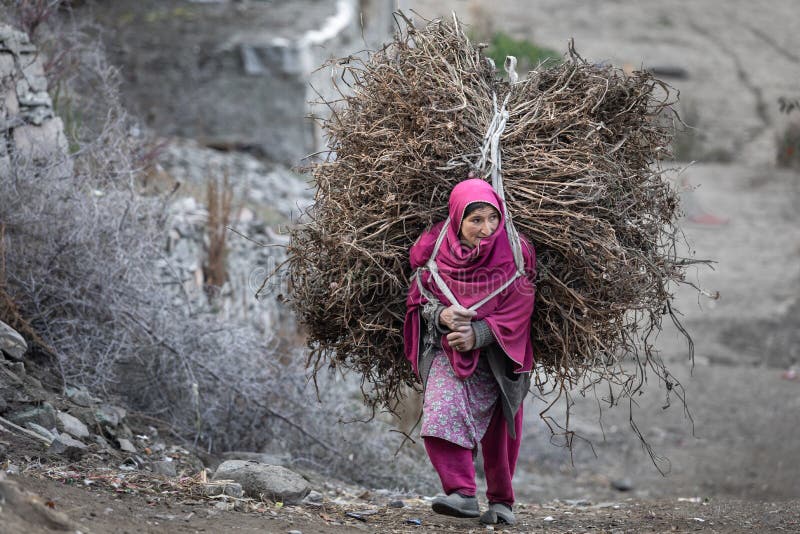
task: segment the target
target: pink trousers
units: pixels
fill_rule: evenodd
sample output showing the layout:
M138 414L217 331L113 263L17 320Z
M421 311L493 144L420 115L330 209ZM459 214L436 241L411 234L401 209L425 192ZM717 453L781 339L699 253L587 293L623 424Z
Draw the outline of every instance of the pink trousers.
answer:
M507 430L507 424L502 411L502 407L497 403L488 428L480 442L483 456L487 487L486 497L490 503L503 503L511 506L514 502L512 480L520 448L523 410L521 405L514 420L516 439L511 439ZM425 437L424 442L427 453L440 478L444 492L449 495L454 492L467 496L476 495L475 470L473 459L473 450L465 448L443 439L434 437Z

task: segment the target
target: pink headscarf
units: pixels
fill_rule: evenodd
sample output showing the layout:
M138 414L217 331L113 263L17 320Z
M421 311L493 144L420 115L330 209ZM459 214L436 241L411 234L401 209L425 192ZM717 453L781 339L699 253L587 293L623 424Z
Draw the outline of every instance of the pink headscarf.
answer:
M435 261L440 275L460 305L467 308L491 294L516 274L516 268L512 250L506 230L503 203L490 184L480 179L468 179L454 186L449 199L449 225ZM534 362L530 338L530 321L534 304L535 254L533 247L520 236L526 275L518 278L504 290L477 309L473 320L485 320L505 353L515 364L515 371L519 373L530 371ZM495 207L501 215L500 225L492 235L481 240L477 246L471 249L460 242L459 233L465 210L475 202L487 203ZM412 279L406 301L407 309L404 327L405 355L412 364L414 371L418 373L420 329L420 307L428 301L418 287L416 280ZM410 262L413 269L424 266L431 256L444 223L440 222L424 233L410 249ZM446 336L442 336L442 346L457 376L463 379L471 375L478 363L479 349L461 353L449 346ZM434 282L426 270L422 276L422 286L445 306L453 305Z

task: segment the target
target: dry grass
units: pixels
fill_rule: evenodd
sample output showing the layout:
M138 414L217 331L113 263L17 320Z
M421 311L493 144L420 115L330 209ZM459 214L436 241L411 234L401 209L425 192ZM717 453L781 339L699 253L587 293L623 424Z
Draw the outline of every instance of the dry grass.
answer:
M573 49L561 65L539 68L513 86L501 80L455 20L438 20L416 29L401 15L395 41L365 58L348 57L332 64L342 98L327 103L333 113L323 124L332 155L312 169L317 183L316 199L307 223L293 230L288 254L292 305L309 331L310 365L315 372L327 366L356 370L363 378L363 389L369 404L391 406L404 385L416 383L410 367L403 357L402 327L409 276L408 248L426 227L446 217L448 192L471 171L486 177L486 169L475 169L484 134L493 114L493 94L500 101L510 93L508 108L510 115L501 142L506 194L517 228L535 244L538 255L537 295L532 330L535 358L552 380L538 387L551 387L567 395L573 387L608 383L621 389L613 403L640 390L650 369L680 397L679 387L654 350L653 341L665 315L679 324L671 306L672 288L684 280L683 271L690 261L677 256L678 195L657 165L670 154L672 89L645 71L627 75L618 69L586 63Z
M207 293L211 299L227 281L227 254L228 250L227 243L228 227L231 223L232 211L233 191L226 174L222 181L209 177L207 184L207 196L208 218L206 233L206 258L203 266L204 282Z

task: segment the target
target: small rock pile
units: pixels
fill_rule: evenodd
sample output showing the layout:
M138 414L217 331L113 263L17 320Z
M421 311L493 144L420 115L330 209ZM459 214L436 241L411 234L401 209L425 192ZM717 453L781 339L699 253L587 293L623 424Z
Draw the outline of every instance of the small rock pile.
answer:
M94 397L83 387L67 386L60 394L47 389L26 367L27 344L20 334L5 323L0 322L0 348L4 357L0 359L0 432L26 437L39 443L45 456L60 457L75 461L92 452L119 460L124 458L122 465L138 469L145 468L157 473L175 475L174 459L189 453L178 448L168 448L163 442L157 441L157 429L149 428L151 435L134 433L129 424L126 409ZM0 460L10 451L0 451Z
M221 461L208 456L205 463L215 468L207 468L199 457L181 446L170 445L160 437L157 429L151 426L144 432L134 432L125 409L92 396L85 388L67 386L61 394L50 391L26 369L27 344L21 335L5 323L0 323L0 435L14 435L28 442L15 442L16 450L8 450L0 439L0 459L6 473L17 474L21 468L11 460L41 454L53 467L69 460L71 470L82 464L88 472L96 467L96 460L79 463L88 453L118 472L150 473L156 476L184 479L200 475L204 496L211 498L268 500L288 504L298 504L310 494L311 486L307 479L282 464L292 461L287 456L242 452L225 452Z

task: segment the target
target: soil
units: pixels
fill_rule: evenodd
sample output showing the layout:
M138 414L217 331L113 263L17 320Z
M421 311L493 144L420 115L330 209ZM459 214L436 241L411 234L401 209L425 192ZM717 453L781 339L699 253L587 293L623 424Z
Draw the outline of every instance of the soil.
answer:
M128 534L169 532L180 533L210 532L279 533L298 531L306 533L361 532L483 532L487 529L475 519L454 518L433 514L428 503L418 498L403 498L404 507L397 508L375 503L369 495L346 504L326 503L320 506L269 506L258 512L225 511L209 503L177 498L156 498L87 489L67 484L24 478L23 487L38 494L56 511L61 511L72 519L81 532ZM542 504L519 504L515 510L518 522L514 527L497 525L495 531L569 533L573 532L650 533L673 532L753 532L758 530L795 532L800 530L800 505L796 502L751 502L725 498L704 502L697 502L660 499L645 501L624 499L613 502L550 502ZM28 521L26 533L49 532ZM346 513L357 513L362 519L351 518ZM14 532L0 527L1 532ZM418 519L419 525L408 523Z
M776 138L791 119L778 113L778 96L800 97L800 11L793 0L773 0L768 7L749 1L619 0L588 4L574 0L508 1L421 0L400 3L428 17L456 11L468 22L486 24L562 52L572 36L580 53L591 61L670 68L681 76L665 79L680 90L684 115L691 116L695 132L687 153L696 161L673 179L687 186L686 253L716 261L712 268L689 272L688 279L721 298L709 299L686 287L676 290L676 304L696 346L693 366L685 342L674 328L667 328L658 340L661 354L685 389L688 411L651 376L647 394L618 409L602 409L604 392L575 397L571 426L579 435L571 455L538 416L549 398L526 403L526 432L516 477L518 525L507 532L800 532L800 337L800 173L775 167ZM477 521L436 516L420 495L400 495L404 508L391 508L385 493L329 482L322 506L280 506L267 502L257 511L221 510L210 499L89 485L53 474L68 468L57 459L42 457L38 444L21 437L0 432L0 449L23 473L7 477L40 496L45 508L65 513L83 532L341 532L484 531ZM49 532L43 520L16 517L14 509L5 505L0 512L0 532ZM88 459L81 472L105 468L112 474L125 474L106 458ZM657 458L653 462L630 426L630 412ZM719 216L721 225L692 222L700 214ZM377 513L356 520L345 513L378 509ZM421 526L406 524L408 519L420 519ZM551 413L563 424L558 406Z

